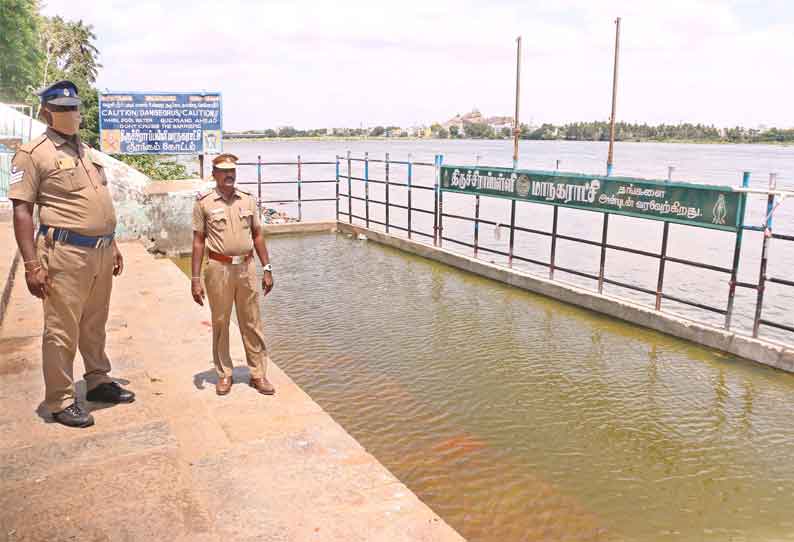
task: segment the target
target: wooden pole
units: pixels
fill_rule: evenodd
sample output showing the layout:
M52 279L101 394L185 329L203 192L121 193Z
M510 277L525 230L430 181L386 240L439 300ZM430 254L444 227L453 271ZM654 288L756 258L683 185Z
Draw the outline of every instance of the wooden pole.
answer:
M520 133L519 116L520 90L521 58L521 45L522 39L520 35L517 39L516 77L515 109L514 122L514 141L513 164L513 169L516 169L518 164L519 150L519 137Z
M615 134L616 100L618 73L619 51L620 27L621 18L619 16L615 22L616 26L614 59L613 76L612 103L610 122L610 136L607 165L607 176L611 176L613 165L613 153Z

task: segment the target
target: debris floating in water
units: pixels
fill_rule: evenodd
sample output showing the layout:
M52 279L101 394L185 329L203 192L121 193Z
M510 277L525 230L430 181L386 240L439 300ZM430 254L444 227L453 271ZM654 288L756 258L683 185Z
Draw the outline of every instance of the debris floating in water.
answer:
M358 239L359 240L364 241L368 240L367 236L365 234L361 233L359 233L357 237Z
M285 212L270 208L264 208L261 212L261 219L263 224L281 224L299 222L296 218L291 217Z

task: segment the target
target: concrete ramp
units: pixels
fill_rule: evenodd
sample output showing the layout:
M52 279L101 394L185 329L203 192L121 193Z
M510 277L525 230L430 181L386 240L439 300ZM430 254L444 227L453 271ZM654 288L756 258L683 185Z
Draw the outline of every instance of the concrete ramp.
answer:
M232 355L239 368L230 396L215 396L208 307L196 307L189 294L189 280L168 260L156 260L135 242L121 245L127 262L124 275L115 281L108 330L108 350L114 366L113 376L139 394L135 404L115 406L87 404L96 419L96 426L84 430L66 428L49 420L40 405L43 397L40 352L42 318L40 302L28 294L19 268L0 336L0 539L12 541L269 541L458 541L463 539L425 505L274 365L268 372L278 391L274 397L261 396L248 386L239 333L232 327ZM85 386L79 378L78 393L82 400ZM82 373L82 362L76 361L75 374Z

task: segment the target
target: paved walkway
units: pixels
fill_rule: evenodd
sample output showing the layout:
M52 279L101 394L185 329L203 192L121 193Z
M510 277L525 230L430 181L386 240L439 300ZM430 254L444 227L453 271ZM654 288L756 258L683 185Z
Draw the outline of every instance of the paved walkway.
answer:
M138 243L121 245L126 259L126 273L115 283L108 329L113 375L139 395L135 404L109 407L89 404L97 423L90 429L70 429L51 422L42 412L43 385L40 365L41 303L27 293L20 267L0 336L0 540L19 541L315 541L456 541L463 540L339 426L277 367L270 366L269 376L279 392L273 398L259 395L246 385L247 369L236 371L232 394L219 398L214 391L215 376L211 366L209 311L192 303L188 280L169 260L154 260ZM232 334L233 358L244 367L240 338L235 327ZM82 399L86 390L81 379L77 392ZM6 259L12 250L5 244L0 251ZM82 374L82 361L75 362L75 374Z

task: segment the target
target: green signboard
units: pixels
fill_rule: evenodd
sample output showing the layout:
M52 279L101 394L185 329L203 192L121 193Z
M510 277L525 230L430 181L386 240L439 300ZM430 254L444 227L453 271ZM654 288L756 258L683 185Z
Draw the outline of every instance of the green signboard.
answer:
M740 203L744 195L726 186L716 186L666 182L622 177L591 176L579 174L524 170L505 168L444 165L441 169L441 191L497 197L555 205L672 222L729 231L737 231L741 223Z

